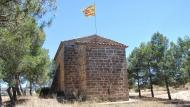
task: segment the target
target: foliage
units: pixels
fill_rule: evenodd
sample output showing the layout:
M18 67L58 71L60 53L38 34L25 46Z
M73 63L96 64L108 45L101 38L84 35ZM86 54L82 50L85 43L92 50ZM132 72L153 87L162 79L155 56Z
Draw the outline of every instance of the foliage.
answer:
M49 58L47 50L42 48L45 38L45 34L43 30L43 27L50 25L54 16L54 12L56 8L56 0L1 0L0 3L0 60L0 79L3 78L4 82L7 82L9 87L8 87L7 91L9 95L12 104L15 105L16 96L21 94L19 90L19 86L23 80L27 80L31 82L31 84L41 84L45 82L48 78ZM32 89L32 85L30 85L30 89Z
M130 88L134 87L138 82L138 87L145 88L151 88L152 97L154 96L153 93L153 84L159 85L161 86L166 85L167 90L168 94L168 97L170 97L169 85L172 86L178 87L178 86L186 84L189 80L190 74L190 39L187 35L184 39L180 38L179 37L177 44L173 43L172 41L169 45L169 41L164 35L157 32L158 33L154 33L151 39L151 40L146 43L141 43L141 45L133 50L128 59L128 63L129 67L128 66L129 76L129 82ZM136 83L135 80L139 80Z
M27 16L33 17L36 20L38 20L38 23L42 26L49 25L53 19L56 8L56 0L1 0L0 3L0 11L1 11L0 15L2 15L6 17L7 26L17 26L20 22L21 21ZM46 16L48 17L43 17Z
M3 77L2 73L4 68L4 64L3 60L0 59L0 79L4 78Z
M190 65L189 67L190 63L190 59L189 61L190 57L190 37L187 36L183 39L179 38L178 41L178 43L180 47L180 51L182 52L181 55L182 62L181 63L181 69L180 70L184 72L186 72L190 77Z
M34 83L41 84L45 82L48 78L48 73L49 59L48 55L47 50L43 49L41 49L37 56L32 56L28 55L24 56L24 57L19 67L19 69L23 70L22 75L25 75L28 80L33 82Z
M0 41L0 51L1 49L0 58L4 61L4 65L5 65L2 75L3 74L5 78L3 79L7 82L10 83L11 87L14 83L14 77L19 71L17 70L18 64L19 66L20 61L24 55L28 53L30 44L31 44L30 37L30 33L33 33L27 31L27 28L31 28L30 24L29 26L24 24L25 25L19 26L18 27L19 30L21 26L23 29L24 30L20 32L18 29L18 31L14 33L9 31L6 29L0 29L0 33L1 37Z

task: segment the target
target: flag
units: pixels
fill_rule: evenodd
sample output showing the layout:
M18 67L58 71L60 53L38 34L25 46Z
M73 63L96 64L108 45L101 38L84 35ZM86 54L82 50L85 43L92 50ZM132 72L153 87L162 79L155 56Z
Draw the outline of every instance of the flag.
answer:
M96 7L95 9L95 4L89 6L83 10L84 15L88 17L91 16L95 16L95 11Z

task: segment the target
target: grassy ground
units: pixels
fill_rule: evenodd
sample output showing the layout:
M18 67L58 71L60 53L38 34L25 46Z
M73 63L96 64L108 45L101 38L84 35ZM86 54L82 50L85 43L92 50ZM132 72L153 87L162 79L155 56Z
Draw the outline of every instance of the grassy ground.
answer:
M55 100L57 99L40 99L37 97L34 96L29 98L30 97L21 98L20 101L21 101L19 105L18 103L18 107L178 107L173 104L165 104L161 102L157 101L141 101L139 100L135 102L125 102L109 103L104 103L88 102L84 102L80 103L80 102L69 103L61 104L63 103L59 103Z
M106 102L100 103L92 102L72 102L74 103L68 102L64 103L60 103L55 99L40 99L39 97L35 96L26 96L24 97L20 97L17 103L17 107L190 107L190 102L186 101L178 100L174 100L170 101L165 99L157 98L143 97L139 99L139 98L135 96L130 98L130 101L126 101L112 102ZM132 99L132 103L131 101Z
M141 98L138 97L138 93L137 93L133 91L130 92L130 99L129 101L113 102L104 102L100 103L92 102L77 102L69 103L69 102L62 104L64 103L60 103L55 99L40 99L39 97L35 96L30 96L20 97L17 103L17 107L190 107L190 91L189 89L185 90L172 90L172 95L171 93L172 99L173 100L167 100L167 95L165 90L161 89L159 90L155 90L155 98L151 98L150 95L150 90L143 90L142 93L143 97ZM8 97L3 97L4 105L8 104Z

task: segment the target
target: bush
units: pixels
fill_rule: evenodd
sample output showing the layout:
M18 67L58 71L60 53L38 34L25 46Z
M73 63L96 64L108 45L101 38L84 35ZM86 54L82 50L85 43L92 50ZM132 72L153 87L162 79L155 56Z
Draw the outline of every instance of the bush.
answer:
M46 98L50 97L50 88L49 87L45 87L41 89L39 95L40 98Z
M39 95L41 91L41 88L40 88L36 90L36 93Z

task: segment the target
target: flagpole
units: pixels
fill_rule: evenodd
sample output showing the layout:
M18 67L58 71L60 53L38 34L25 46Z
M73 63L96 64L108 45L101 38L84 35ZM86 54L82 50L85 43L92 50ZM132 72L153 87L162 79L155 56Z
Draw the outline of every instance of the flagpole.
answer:
M97 35L97 25L96 22L97 24L96 17L96 12L97 14L96 9L96 1L94 0L95 10L95 12L94 23L95 31L95 35Z

